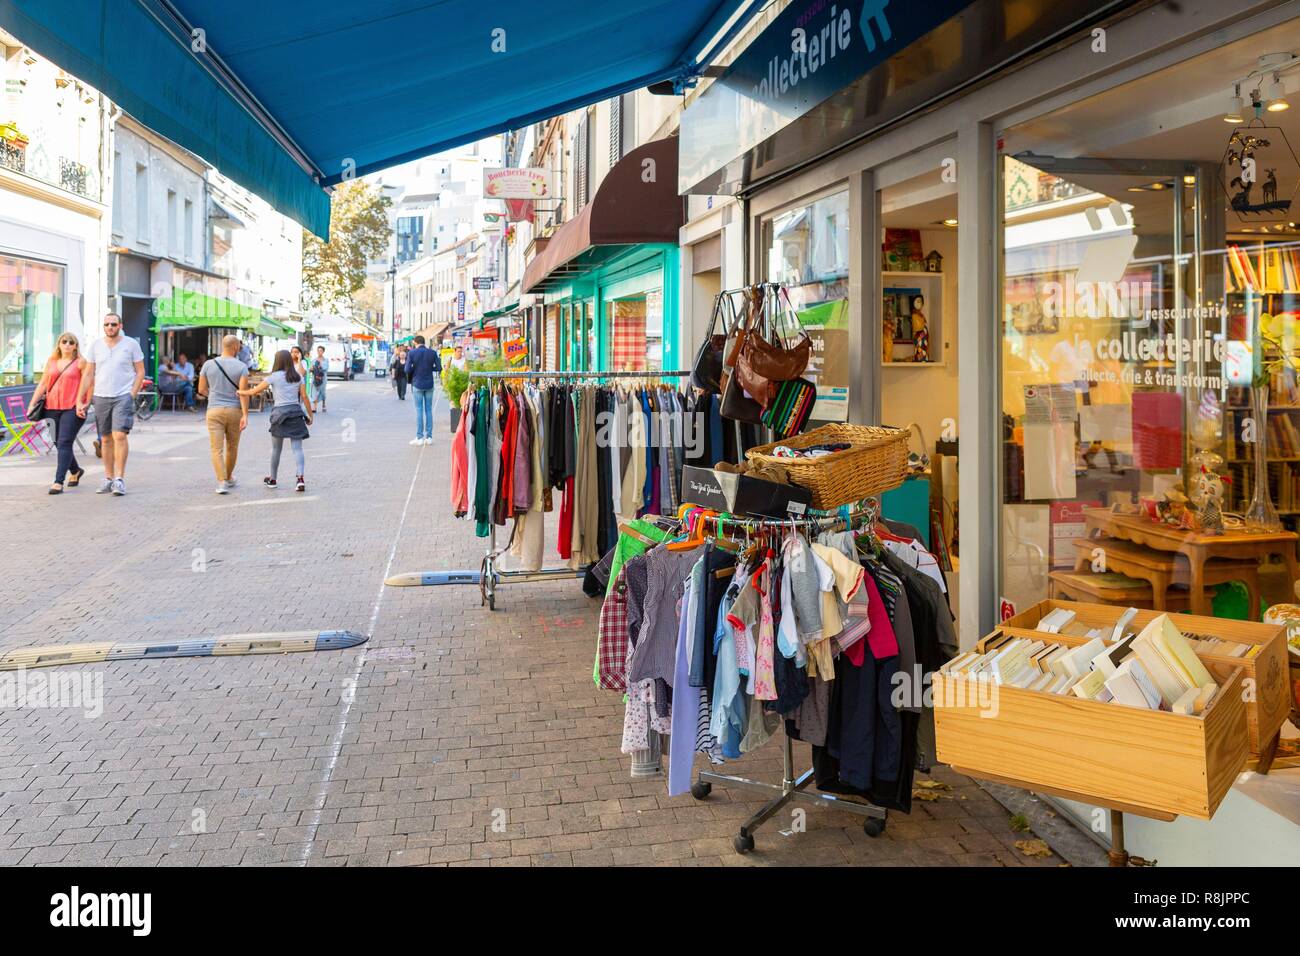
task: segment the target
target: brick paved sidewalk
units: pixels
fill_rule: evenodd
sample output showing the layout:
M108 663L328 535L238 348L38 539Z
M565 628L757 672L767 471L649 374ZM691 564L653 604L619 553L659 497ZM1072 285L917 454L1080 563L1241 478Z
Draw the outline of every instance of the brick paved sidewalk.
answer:
M758 830L756 852L739 857L730 845L738 824L762 803L758 795L716 787L708 801L667 797L663 780L633 781L619 749L622 708L618 695L595 690L590 679L597 607L573 581L501 588L495 614L480 608L476 587L383 589L384 571L477 568L483 542L449 514L447 434L440 431L433 447L412 447L414 407L398 403L386 382L332 384L330 413L319 417L307 445L308 494L262 489L269 444L264 416L253 415L241 451L236 494L216 497L200 418L161 413L134 434L126 498L96 496L96 467L81 488L56 498L43 494L53 463L0 464L0 492L10 517L0 574L22 585L0 621L0 649L95 640L171 640L233 633L344 628L374 634L367 646L343 652L131 662L61 669L103 678L103 714L93 718L76 709L0 709L0 864L554 865L585 864L1060 865L1059 857L1030 858L1017 851L1007 812L967 779L939 769L933 778L952 787L905 815L892 813L884 836L870 840L853 814L809 810L806 832L791 834L788 811ZM780 747L775 741L725 771L779 780ZM442 399L434 414L440 430L448 417Z

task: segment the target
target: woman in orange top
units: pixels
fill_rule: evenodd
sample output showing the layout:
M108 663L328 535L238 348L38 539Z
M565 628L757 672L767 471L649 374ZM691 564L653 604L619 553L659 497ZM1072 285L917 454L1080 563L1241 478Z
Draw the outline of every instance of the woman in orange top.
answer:
M77 464L73 450L73 443L84 421L84 412L78 413L76 399L86 361L80 356L78 337L70 333L65 333L60 336L53 353L47 362L42 378L33 395L27 414L30 420L34 405L41 396L45 396L45 417L55 421L57 460L55 481L48 490L51 495L63 493L65 476L69 487L77 487L85 471Z

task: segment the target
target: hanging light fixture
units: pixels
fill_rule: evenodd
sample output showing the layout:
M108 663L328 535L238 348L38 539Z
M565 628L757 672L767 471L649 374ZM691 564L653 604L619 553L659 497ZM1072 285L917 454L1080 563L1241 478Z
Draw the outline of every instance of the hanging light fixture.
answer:
M1271 112L1280 112L1289 108L1280 79L1279 71L1275 71L1272 76L1272 80L1267 89L1267 110Z
M1242 114L1244 106L1241 94L1241 88L1240 83L1234 84L1234 91L1230 103L1228 111L1223 118L1224 122L1235 124L1241 124L1244 120Z

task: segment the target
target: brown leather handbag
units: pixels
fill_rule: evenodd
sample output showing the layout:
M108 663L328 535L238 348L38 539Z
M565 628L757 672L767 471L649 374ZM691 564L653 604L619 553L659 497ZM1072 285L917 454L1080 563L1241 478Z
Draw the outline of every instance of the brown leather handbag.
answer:
M721 382L720 412L723 417L737 421L761 424L764 407L747 394L747 388L739 381L737 364L745 343L752 333L751 326L754 316L761 313L765 294L764 286L755 286L745 291L743 313L732 325L732 335L724 351L724 366Z
M784 290L769 288L762 302L763 325L772 339L752 330L740 345L736 365L739 382L765 411L774 399L779 383L799 378L807 367L811 354L811 338L800 328L798 341L792 347L782 340L779 329L781 325L799 324Z

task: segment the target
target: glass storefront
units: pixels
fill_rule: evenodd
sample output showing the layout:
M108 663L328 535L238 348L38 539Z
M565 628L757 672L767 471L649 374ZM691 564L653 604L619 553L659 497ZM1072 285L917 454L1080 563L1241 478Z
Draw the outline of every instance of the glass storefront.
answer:
M813 355L804 377L817 386L817 402L811 414L814 420L846 421L848 416L849 356L848 310L850 241L848 189L842 189L763 219L762 226L766 281L784 283L796 320L813 341ZM795 330L783 327L782 335L790 335Z
M1137 570L1136 549L1154 549L1170 562L1195 550L1199 535L1295 530L1300 510L1300 395L1296 387L1297 318L1300 314L1300 231L1291 205L1300 189L1300 166L1288 143L1300 143L1300 115L1262 100L1238 117L1223 112L1229 101L1199 95L1217 80L1192 60L1143 82L1166 91L1161 124L1139 124L1145 135L1120 141L1108 117L1136 94L1124 86L1068 108L1069 116L1045 116L1006 131L1001 170L1001 597L1018 610L1049 596L1256 617L1261 602L1293 601L1290 578L1265 573L1291 562L1281 549L1255 571L1202 584L1175 564L1169 585ZM1241 44L1241 74L1254 68L1253 45ZM1182 537L1152 543L1152 529L1177 531ZM1103 137L1093 148L1066 128Z
M57 337L63 329L64 299L64 271L62 267L21 259L0 256L0 386L27 384L39 380Z

